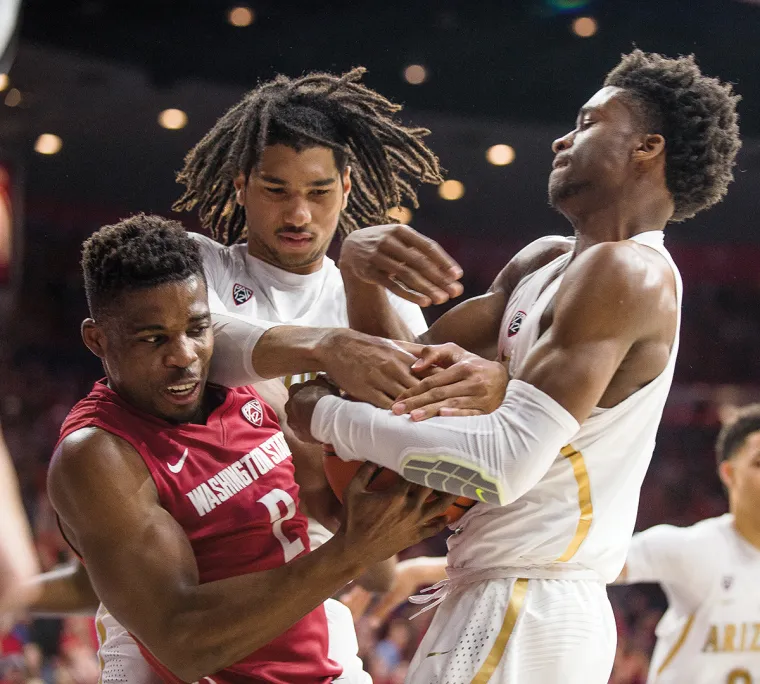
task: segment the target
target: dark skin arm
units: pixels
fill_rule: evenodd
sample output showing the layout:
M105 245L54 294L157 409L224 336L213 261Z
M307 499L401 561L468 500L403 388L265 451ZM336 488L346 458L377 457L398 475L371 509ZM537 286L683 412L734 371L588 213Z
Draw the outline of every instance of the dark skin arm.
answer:
M551 310L545 313L547 329L527 358L519 378L543 391L554 399L581 423L586 420L596 406L609 407L615 406L659 375L667 363L674 338L677 318L674 277L668 263L651 249L631 242L623 241L599 244L580 255L569 268L555 298L553 317Z
M256 389L263 399L276 411L288 443L292 451L301 508L305 514L313 517L334 533L338 528L340 523L340 504L327 483L322 465L322 449L318 446L300 441L289 428L285 419L284 405L288 397L288 392L278 379L257 384ZM66 564L32 578L30 583L39 593L27 608L34 614L54 616L80 615L94 615L100 603L86 570L80 561L74 559ZM395 557L376 564L355 581L370 591L387 591L391 583L395 565Z
M201 584L191 545L180 526L159 503L155 486L141 458L125 441L99 429L86 428L66 437L53 456L48 477L49 494L67 536L83 556L95 591L112 614L179 678L193 682L235 663L275 638L369 566L442 529L444 524L440 516L452 499L442 497L426 504L429 489L400 486L380 493L368 493L365 488L375 467L364 467L348 488L341 528L331 540L317 550L276 569Z
M509 297L521 279L571 249L571 243L564 238L545 238L531 243L515 255L497 276L486 294L466 300L444 314L424 333L416 339L405 327L383 291L386 286L400 296L423 306L446 301L449 297L444 288L451 288L452 274L460 267L436 243L406 226L383 226L352 233L343 243L339 262L347 294L350 324L353 329L390 338L429 345L451 342L473 353L488 359L495 359L501 322ZM408 289L415 286L424 294L424 300L411 291L388 285L392 266L385 266L387 260L404 264ZM368 232L381 230L382 234L374 235Z
M418 378L409 370L416 357L388 340L341 328L314 328L284 325L271 328L262 335L252 353L252 365L259 376L265 378L276 378L294 374L313 372L327 372L339 386L358 400L370 402L379 407L390 408L393 401L401 392L417 384Z
M9 611L22 607L36 596L37 590L29 581L39 569L31 533L18 488L18 483L12 460L7 450L0 427L0 611Z

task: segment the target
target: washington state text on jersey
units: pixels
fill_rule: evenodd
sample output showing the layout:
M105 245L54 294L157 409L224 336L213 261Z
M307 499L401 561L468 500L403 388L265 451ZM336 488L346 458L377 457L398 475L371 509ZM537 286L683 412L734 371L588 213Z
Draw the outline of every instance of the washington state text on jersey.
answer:
M291 456L291 452L286 442L282 432L278 432L260 445L253 449L236 462L222 469L215 475L186 494L198 512L198 515L202 517L250 485L260 477Z

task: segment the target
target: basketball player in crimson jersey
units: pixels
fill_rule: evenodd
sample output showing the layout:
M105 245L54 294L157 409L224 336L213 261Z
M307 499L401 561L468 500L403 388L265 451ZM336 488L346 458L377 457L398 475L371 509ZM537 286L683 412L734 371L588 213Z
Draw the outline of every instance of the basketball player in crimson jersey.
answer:
M300 512L290 452L274 412L252 388L228 389L206 383L213 344L205 281L198 247L177 222L141 215L101 229L86 242L82 259L91 318L82 323L84 343L102 360L107 376L72 410L63 425L48 475L49 496L60 518L62 532L85 563L98 597L139 642L143 654L164 681L259 682L306 684L335 681L342 669L328 657L327 625L322 602L369 566L442 529L441 515L453 499L443 495L426 504L430 490L402 484L388 493L365 492L374 468L367 466L349 486L341 527L332 539L310 554L305 518Z

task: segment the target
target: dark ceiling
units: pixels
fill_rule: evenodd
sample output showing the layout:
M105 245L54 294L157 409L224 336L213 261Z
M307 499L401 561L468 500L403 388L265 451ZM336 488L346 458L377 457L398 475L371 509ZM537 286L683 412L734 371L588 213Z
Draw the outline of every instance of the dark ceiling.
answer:
M524 240L549 232L568 230L564 221L546 206L546 181L551 162L551 141L571 128L578 108L598 87L603 76L632 45L671 54L695 52L705 71L733 82L744 99L740 104L744 144L727 201L677 230L679 238L704 241L759 242L755 226L760 180L760 72L757 55L760 38L760 5L730 0L433 0L426 2L244 0L257 14L252 26L234 29L225 18L234 1L150 0L25 0L18 50L9 83L24 95L19 107L0 106L0 158L9 159L25 182L28 215L44 210L76 226L87 206L124 214L140 210L166 213L180 190L173 179L186 152L247 89L278 72L294 75L314 69L341 71L362 63L370 69L365 83L406 106L404 119L433 130L430 141L452 178L463 180L467 189L461 202L445 202L432 187L421 189L422 206L415 214L414 225L427 233ZM158 111L177 106L189 114L187 127L169 132L157 126ZM496 143L509 143L516 151L515 163L500 168L486 163L485 149ZM41 133L55 133L63 139L63 149L52 157L34 153L34 141ZM580 14L596 17L600 31L590 39L577 38L568 27ZM416 87L403 82L402 71L410 62L426 65L430 79ZM570 13L555 10L559 5L585 5Z
M590 89L631 45L671 54L695 52L705 71L735 83L744 100L741 108L745 135L760 133L760 73L757 48L760 41L760 6L736 0L411 0L405 2L368 0L247 0L257 17L248 28L233 28L224 19L233 0L25 0L21 40L142 67L158 87L170 87L182 79L197 78L247 87L278 72L294 74L313 69L342 70L361 63L370 67L373 87L415 109L548 122L570 121L578 107L591 93ZM579 39L568 28L574 14L588 14L599 20L599 31L593 38ZM400 73L408 63L423 63L431 74L427 83L417 87L404 84ZM569 13L556 8L577 7Z

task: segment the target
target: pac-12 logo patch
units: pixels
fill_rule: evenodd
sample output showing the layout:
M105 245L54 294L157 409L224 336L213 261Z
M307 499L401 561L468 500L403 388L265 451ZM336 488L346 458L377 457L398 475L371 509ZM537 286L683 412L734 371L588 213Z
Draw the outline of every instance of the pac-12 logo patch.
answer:
M522 323L527 314L523 311L520 310L515 314L510 323L508 327L508 337L512 337L518 333Z
M251 289L242 285L235 283L233 287L233 299L236 305L240 305L248 301L252 297L253 293Z
M261 404L256 398L246 403L241 410L243 416L256 427L260 427L262 425L263 417L263 410Z

